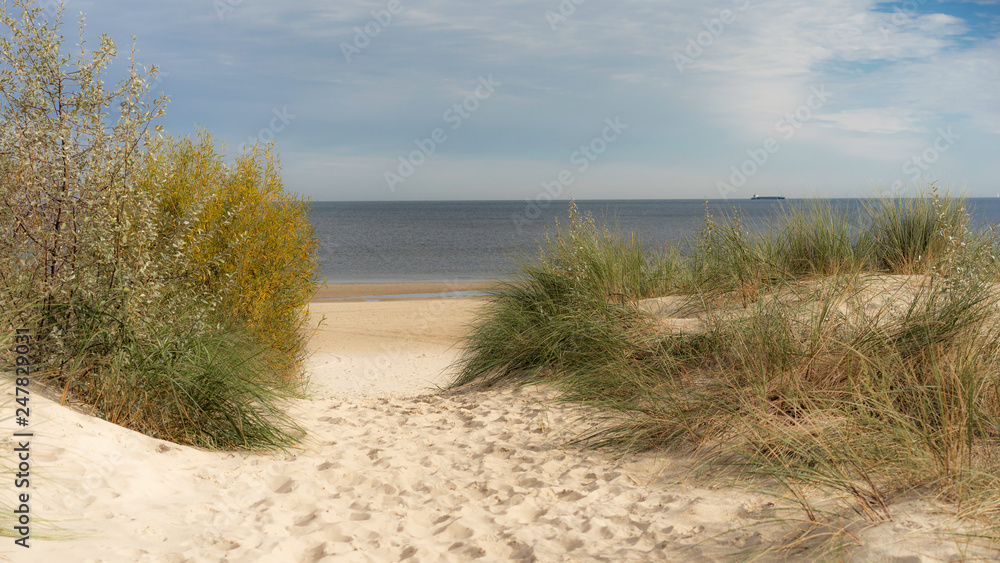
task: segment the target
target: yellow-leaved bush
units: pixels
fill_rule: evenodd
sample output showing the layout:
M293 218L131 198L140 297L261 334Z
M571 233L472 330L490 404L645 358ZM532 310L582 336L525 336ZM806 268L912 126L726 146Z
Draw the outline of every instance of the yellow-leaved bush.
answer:
M306 318L304 307L318 286L318 242L308 219L308 200L285 191L280 176L280 163L270 147L253 146L245 154L236 156L234 166L228 166L209 133L201 131L197 138L161 139L148 153L138 182L158 204L157 229L162 261L170 263L179 287L222 318L242 326L253 338L279 354L271 356L282 359L275 367L290 377L299 371L306 336L301 329Z

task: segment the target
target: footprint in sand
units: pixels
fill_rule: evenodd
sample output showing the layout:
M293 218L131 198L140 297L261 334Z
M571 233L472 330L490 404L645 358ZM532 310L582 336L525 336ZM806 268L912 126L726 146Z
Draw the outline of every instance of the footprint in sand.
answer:
M568 552L578 549L582 548L585 544L582 540L576 537L568 537L561 540L560 543L564 549Z
M325 355L320 358L314 357L313 361L314 363L313 368L322 367L335 365L343 363L344 361L343 357L332 355Z
M358 512L351 515L349 519L352 521L363 521L371 519L371 514L367 512Z
M547 484L538 479L533 477L529 477L521 480L516 483L517 486L527 488L542 488L547 486Z
M273 477L267 485L271 490L280 495L288 494L296 489L296 485L295 480L289 477L277 477Z
M328 541L342 543L349 543L354 540L353 536L344 532L339 524L331 524L324 527L322 531L322 537Z
M563 489L557 496L561 501L566 502L573 502L581 499L587 496L577 491Z
M340 463L327 461L317 466L317 471L325 471L329 469L336 469L340 467Z
M435 532L432 533L436 536L439 535L443 538L449 540L465 540L471 538L474 534L473 530L457 522L453 522L444 526Z
M314 511L309 514L304 516L300 519L294 522L295 527L300 527L305 526L313 522L318 516L318 512Z

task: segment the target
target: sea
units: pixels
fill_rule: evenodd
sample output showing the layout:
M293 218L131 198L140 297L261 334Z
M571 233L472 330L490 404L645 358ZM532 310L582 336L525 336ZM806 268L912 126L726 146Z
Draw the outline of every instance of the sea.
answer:
M557 200L540 202L508 201L337 202L312 202L309 216L320 243L321 273L328 283L433 281L438 282L490 281L507 278L513 270L513 260L519 255L536 253L547 233L554 233L557 223L568 224L570 201ZM784 212L792 207L818 200L781 200L606 200L576 200L580 212L591 214L597 224L617 225L625 234L634 233L648 247L685 246L704 225L706 210L717 218L738 211L744 223L755 229L780 221ZM970 198L965 201L974 225L987 226L1000 223L1000 198ZM854 214L862 208L862 200L856 199L820 200Z

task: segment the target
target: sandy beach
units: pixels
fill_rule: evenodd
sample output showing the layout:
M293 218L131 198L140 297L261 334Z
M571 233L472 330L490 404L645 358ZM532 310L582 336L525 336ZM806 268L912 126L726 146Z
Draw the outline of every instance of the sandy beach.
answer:
M33 397L31 548L26 551L5 538L0 555L14 561L137 562L237 561L241 562L400 561L717 561L742 551L744 556L785 539L790 527L774 518L801 519L791 503L769 493L722 487L688 478L685 458L654 453L622 457L565 446L566 442L594 413L551 402L552 394L543 388L440 392L460 351L457 344L482 303L480 299L428 298L363 301L362 296L479 291L482 286L330 287L317 300L309 308L314 324L325 318L310 342L310 396L289 408L307 433L300 448L268 455L204 451L148 438L40 397ZM859 547L851 553L856 561L913 562L989 558L984 552L966 551L960 541L935 533L950 522L929 500L902 499L893 508L894 520L854 530ZM790 549L763 558L812 559L809 554ZM14 402L10 381L2 390L7 406ZM11 436L13 421L3 420L3 437Z

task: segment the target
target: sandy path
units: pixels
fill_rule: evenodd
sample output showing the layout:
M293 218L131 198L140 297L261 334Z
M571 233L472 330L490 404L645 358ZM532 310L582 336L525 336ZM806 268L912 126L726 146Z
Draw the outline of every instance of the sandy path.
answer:
M681 483L677 460L638 456L617 460L604 453L559 447L582 411L549 403L545 391L533 389L427 394L427 386L444 383L458 351L453 346L475 314L475 299L313 304L312 313L329 319L312 340L313 397L294 403L292 411L310 434L301 448L284 454L258 455L208 452L151 439L39 399L34 411L32 514L39 520L35 533L54 529L42 517L76 538L57 541L33 540L30 552L3 542L0 552L16 561L290 561L715 561L742 549L757 549L777 540L784 531L778 525L756 525L775 515L773 497L738 490L701 488ZM959 553L955 545L926 538L931 521L923 516L902 514L897 520L865 530L858 561L938 561ZM10 436L10 421L4 421L3 436Z

